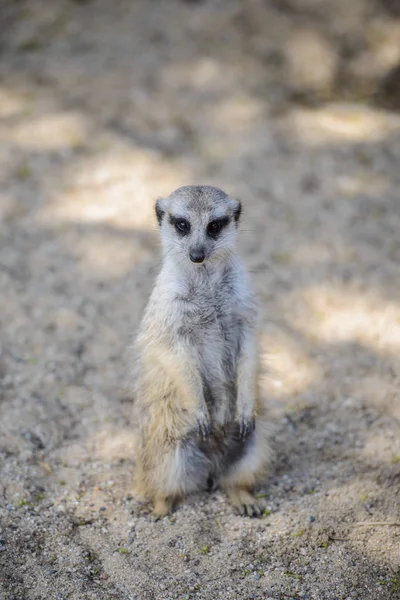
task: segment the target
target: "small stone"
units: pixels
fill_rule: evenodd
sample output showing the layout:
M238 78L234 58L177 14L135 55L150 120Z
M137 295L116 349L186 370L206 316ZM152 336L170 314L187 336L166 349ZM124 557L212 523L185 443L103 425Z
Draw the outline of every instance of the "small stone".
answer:
M254 577L257 581L258 580L261 578L260 574L256 572L255 574L254 572Z
M13 505L9 504L6 507L7 511L14 511L15 509L15 507Z
M100 510L102 512L106 511L107 510L106 507L100 507L99 511Z
M316 521L316 518L313 516L311 516L310 515L309 520L311 523Z

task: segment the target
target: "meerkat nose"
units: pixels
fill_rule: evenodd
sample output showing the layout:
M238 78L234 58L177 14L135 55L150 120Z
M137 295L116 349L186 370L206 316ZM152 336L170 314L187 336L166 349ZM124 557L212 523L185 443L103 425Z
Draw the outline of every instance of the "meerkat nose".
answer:
M205 257L205 253L203 249L194 249L190 251L189 256L191 261L195 263L201 263L204 261Z

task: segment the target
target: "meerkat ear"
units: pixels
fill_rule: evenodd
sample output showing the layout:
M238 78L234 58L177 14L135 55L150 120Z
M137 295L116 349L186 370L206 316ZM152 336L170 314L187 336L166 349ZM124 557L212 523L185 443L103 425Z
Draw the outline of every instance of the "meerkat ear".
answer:
M157 200L155 205L155 209L157 220L160 226L161 226L162 220L165 213L165 208L164 203L165 205L165 199L161 198Z
M236 225L238 225L240 218L242 210L242 205L240 201L239 200L235 200L235 206L233 212Z

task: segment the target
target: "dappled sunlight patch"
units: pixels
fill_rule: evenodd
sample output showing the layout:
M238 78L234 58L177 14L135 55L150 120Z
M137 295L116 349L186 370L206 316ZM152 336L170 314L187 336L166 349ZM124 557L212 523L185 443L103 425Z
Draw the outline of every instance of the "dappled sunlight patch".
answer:
M308 240L307 243L301 243L296 240L292 252L282 253L275 253L271 256L278 265L294 265L315 267L320 265L329 264L332 259L332 251L334 248L335 257L336 261L344 263L347 261L354 260L357 256L355 250L350 246L345 244L341 241L332 240L329 244L326 240L319 242Z
M93 278L98 279L100 276L109 280L118 279L144 260L150 258L151 254L150 249L132 234L130 237L129 232L122 238L112 232L95 232L87 231L78 238L74 250L78 257L79 262L77 268L85 279L89 280Z
M301 89L314 89L317 91L329 91L334 82L337 69L338 57L335 45L325 36L313 29L309 28L302 28L292 33L285 48L285 52L287 63L287 71L288 77L292 85Z
M112 463L121 459L133 459L134 428L115 424L120 417L118 400L114 397L110 398L87 387L72 385L65 388L62 395L62 404L79 417L76 427L79 432L79 441L75 435L69 439L65 439L61 447L54 452L54 458L61 462L67 468L73 468L80 464L83 457L90 462Z
M187 182L186 174L183 169L152 151L125 146L115 140L115 146L99 150L94 156L84 157L74 162L64 171L61 189L55 193L50 203L43 208L39 217L40 221L47 224L57 222L92 223L109 223L116 227L150 228L155 226L154 202L157 197L171 192L174 188Z
M4 86L0 86L0 118L5 119L26 113L31 108L32 98L28 94L17 91Z
M110 425L91 437L87 442L87 448L93 458L110 463L122 460L133 460L135 455L135 438L133 428L123 428Z
M253 97L242 93L225 99L221 102L215 105L210 111L210 117L213 121L213 125L218 127L226 133L232 134L234 131L240 132L257 123L265 110L264 105L258 100Z
M340 176L336 179L336 186L338 192L348 198L357 198L361 195L364 194L368 196L373 195L379 196L387 192L390 185L388 178L370 172L361 171L358 173L348 174Z
M400 403L399 388L395 381L392 383L382 376L372 374L368 374L358 381L353 392L353 396L362 400L365 405L375 410L380 414L388 415L400 422ZM393 358L397 361L397 375L400 375L400 358L394 354Z
M28 211L27 207L19 203L15 202L15 198L13 197L12 193L1 191L0 194L0 222L4 220L5 221L8 219L22 216Z
M317 384L321 377L321 371L319 367L289 335L279 331L271 331L263 334L261 338L261 350L263 354L263 365L264 373L261 382L262 391L268 395L278 398L287 403L293 403L293 397L304 392Z
M330 144L337 144L343 142L376 142L400 131L400 118L381 110L360 105L344 104L331 104L315 110L294 108L284 122L289 135L295 136L303 143L316 146Z
M24 149L40 151L61 150L68 148L73 148L84 143L91 132L91 127L88 120L80 112L64 111L50 113L31 115L18 121L13 125L9 124L7 128L0 130L0 138L1 142L15 145Z
M358 342L373 348L378 352L398 351L400 347L400 304L386 300L376 293L371 293L356 291L346 286L336 285L320 285L309 288L301 292L297 292L293 301L299 307L299 303L306 314L301 319L297 319L297 326L311 337L324 342Z
M370 435L365 441L363 447L360 451L361 455L374 464L386 463L387 466L392 469L394 473L400 473L400 468L398 458L400 458L400 441L394 433L387 429L381 433L378 433L374 435ZM399 408L397 418L400 416L400 406Z
M215 90L222 86L228 86L233 84L237 77L235 68L225 62L210 56L202 56L192 60L187 60L180 62L174 62L169 65L165 65L160 75L161 80L168 88L173 87L185 87L189 86L195 89L208 89Z
M315 500L315 514L319 516L329 515L330 531L326 526L321 528L321 533L324 529L329 532L327 542L323 547L327 548L330 544L346 542L356 550L360 551L360 542L363 542L363 553L375 560L378 554L390 564L397 567L399 558L399 548L396 538L398 529L383 524L397 522L395 506L392 511L387 511L384 495L384 490L369 473L364 476L351 475L346 482L336 487L330 487L328 495L316 492L313 496ZM337 464L337 470L342 469L343 465ZM317 517L317 530L320 517ZM370 528L365 524L371 523ZM373 523L377 524L374 528Z
M372 20L366 33L370 47L370 51L360 56L353 66L353 72L356 77L364 77L370 79L377 77L381 78L383 73L388 73L390 69L395 68L398 64L400 56L400 23L398 19L389 18L387 21L382 19Z

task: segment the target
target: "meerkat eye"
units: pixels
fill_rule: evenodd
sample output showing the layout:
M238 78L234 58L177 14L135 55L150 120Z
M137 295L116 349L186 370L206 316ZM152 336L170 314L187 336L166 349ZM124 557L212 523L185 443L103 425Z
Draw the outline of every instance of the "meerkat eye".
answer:
M209 236L214 237L218 235L225 226L229 223L229 219L227 218L223 218L210 222L207 228L207 232Z
M182 219L177 219L174 224L176 229L180 232L183 233L188 233L190 229L190 225L187 221Z
M218 221L211 223L209 226L209 231L214 233L220 231L222 227L222 224L219 222Z

